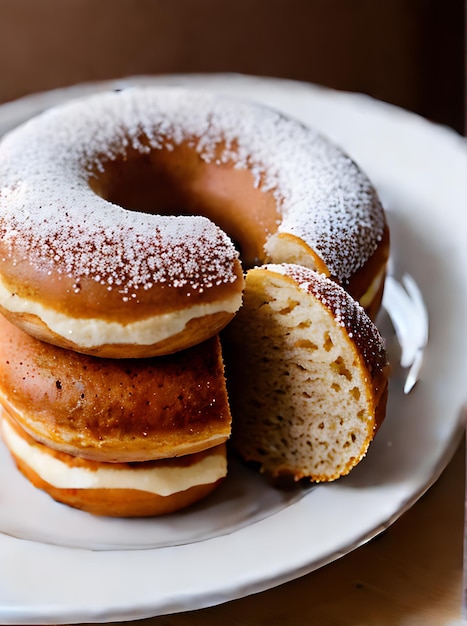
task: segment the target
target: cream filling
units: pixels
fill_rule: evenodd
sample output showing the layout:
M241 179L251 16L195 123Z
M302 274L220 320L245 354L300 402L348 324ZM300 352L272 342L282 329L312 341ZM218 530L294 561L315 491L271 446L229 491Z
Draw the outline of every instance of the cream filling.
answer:
M367 290L360 299L359 304L364 308L370 305L380 287L385 275L386 268L385 265L376 276L370 285Z
M224 452L213 453L192 465L184 467L161 467L125 469L106 466L93 470L82 467L71 467L57 458L52 456L42 449L40 445L33 445L18 435L6 420L2 420L3 437L12 453L22 460L46 482L57 488L64 489L131 489L143 491L162 496L169 496L198 485L211 484L227 475L227 461Z
M240 308L242 300L241 294L235 294L229 298L215 302L191 306L179 311L159 315L125 325L117 322L108 322L95 318L74 318L58 312L35 301L25 299L11 293L0 280L0 305L12 313L25 313L34 315L41 319L54 333L71 341L80 346L89 348L100 345L109 344L127 344L150 345L160 342L183 331L187 323L192 319L202 317L220 312L234 313Z

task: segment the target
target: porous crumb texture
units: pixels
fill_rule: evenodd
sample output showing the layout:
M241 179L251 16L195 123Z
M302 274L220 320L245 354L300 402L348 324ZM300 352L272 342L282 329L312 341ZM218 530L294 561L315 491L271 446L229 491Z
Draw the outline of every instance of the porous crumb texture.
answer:
M314 481L330 481L348 473L364 456L376 430L376 410L384 389L377 386L385 383L386 354L383 343L377 330L361 308L335 283L311 270L292 265L270 266L249 271L247 276L244 306L228 330L228 345L234 346L241 341L241 356L237 357L233 349L230 362L235 387L231 391L233 419L233 445L244 459L258 463L264 472L274 477L291 476L296 480L307 477Z
M202 290L213 284L234 282L237 278L232 264L237 253L229 238L205 217L159 216L124 210L96 194L89 183L111 160L124 158L129 150L147 154L157 149L173 150L175 146L188 142L205 162L228 164L251 170L258 187L274 194L283 219L278 230L304 239L320 256L337 279L344 282L372 255L383 235L384 215L372 185L351 159L316 133L262 106L231 101L210 95L176 88L133 88L117 93L100 94L50 110L9 134L0 145L0 234L9 258L28 259L31 264L78 280L88 277L124 294L159 283L187 285L192 290ZM200 271L199 258L204 261Z

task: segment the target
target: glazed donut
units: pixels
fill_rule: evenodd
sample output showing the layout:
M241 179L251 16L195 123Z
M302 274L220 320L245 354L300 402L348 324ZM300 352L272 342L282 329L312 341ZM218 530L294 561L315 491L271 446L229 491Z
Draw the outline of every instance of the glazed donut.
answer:
M235 245L246 268L270 262L293 262L312 267L334 278L373 313L381 301L389 243L384 211L369 180L346 154L314 131L263 106L178 88L132 88L119 92L99 94L51 109L8 134L0 144L0 310L12 321L39 338L73 350L105 357L144 357L173 352L204 340L225 326L241 305L243 278Z
M227 373L233 418L232 445L244 460L252 462L273 479L296 481L305 478L317 482L334 480L349 473L363 458L385 416L388 390L388 364L385 346L377 328L361 306L338 284L308 268L290 264L270 265L250 270L247 275L243 307L225 332L231 348L241 340L242 346L241 354L232 348Z
M220 342L217 336L198 345L171 355L146 359L105 359L82 354L45 343L27 334L0 316L0 402L9 415L36 441L56 450L85 459L102 462L139 462L166 459L199 452L223 444L230 437L231 417L227 396Z
M168 460L127 464L90 461L59 452L37 442L0 408L1 431L3 439L21 473L37 488L41 489L60 502L96 515L119 517L140 517L166 515L187 507L206 497L222 482L227 472L226 445L222 444L201 452Z

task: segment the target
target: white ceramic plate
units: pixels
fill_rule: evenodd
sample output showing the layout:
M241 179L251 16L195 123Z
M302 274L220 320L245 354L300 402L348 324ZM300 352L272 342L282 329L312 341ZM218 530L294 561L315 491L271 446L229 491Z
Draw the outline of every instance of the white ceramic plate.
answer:
M89 92L137 83L183 84L262 101L317 127L344 147L365 169L379 190L387 210L392 234L393 274L398 279L407 271L421 288L430 315L430 336L417 385L408 396L403 391L406 372L397 366L398 355L390 324L380 320L395 362L387 418L366 458L349 476L334 483L282 494L270 489L257 476L235 464L227 485L197 508L170 518L155 520L100 520L61 506L33 488L17 473L0 441L0 624L43 624L136 619L212 605L272 587L313 570L351 551L383 530L416 501L437 478L453 454L464 425L461 415L466 393L467 227L467 152L463 140L454 133L408 113L359 95L335 92L297 82L237 76L210 76L140 78L49 92L0 107L0 134L53 103Z

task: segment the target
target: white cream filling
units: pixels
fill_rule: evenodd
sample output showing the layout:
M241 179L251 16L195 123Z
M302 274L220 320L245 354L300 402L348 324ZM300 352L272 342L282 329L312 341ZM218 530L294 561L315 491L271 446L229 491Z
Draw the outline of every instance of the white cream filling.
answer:
M370 305L373 299L378 291L380 287L386 271L385 266L376 276L370 285L367 290L360 299L359 304L364 308Z
M22 460L45 481L57 488L66 489L133 489L147 492L162 496L168 496L188 489L194 486L213 483L227 475L227 461L225 455L221 452L209 455L193 465L182 467L161 467L126 469L110 467L106 466L93 470L82 467L71 467L57 458L52 456L37 445L33 445L18 435L6 420L2 420L3 437L12 453Z
M241 306L242 298L241 294L236 294L222 301L191 306L179 311L159 315L129 324L121 324L117 322L108 322L95 318L73 318L42 305L36 301L28 300L12 294L0 280L0 305L10 312L36 315L56 334L84 347L90 347L107 344L129 344L150 345L164 340L183 331L187 323L192 319L202 317L220 312L235 313Z

